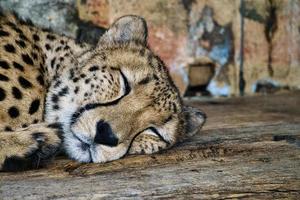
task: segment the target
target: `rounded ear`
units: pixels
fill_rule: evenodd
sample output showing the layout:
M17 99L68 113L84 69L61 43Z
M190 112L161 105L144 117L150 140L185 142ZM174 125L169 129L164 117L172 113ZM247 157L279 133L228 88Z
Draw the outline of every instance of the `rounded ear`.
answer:
M141 17L134 15L128 15L120 18L115 21L107 31L100 39L98 44L101 48L101 45L108 45L116 43L121 43L133 41L138 41L145 44L147 43L147 35L148 33L146 21Z
M184 122L184 135L182 139L185 139L190 137L194 135L201 129L204 124L206 120L206 114L200 110L199 109L188 106L184 106L183 110L181 114L182 119Z

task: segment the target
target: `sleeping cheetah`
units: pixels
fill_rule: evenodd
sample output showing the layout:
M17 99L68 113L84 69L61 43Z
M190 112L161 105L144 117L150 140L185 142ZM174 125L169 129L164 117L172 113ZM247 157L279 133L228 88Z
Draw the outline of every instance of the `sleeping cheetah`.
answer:
M14 14L1 14L0 19L0 148L0 169L5 171L10 170L22 170L36 168L44 166L59 152L63 151L71 158L80 162L106 162L121 158L126 154L153 153L170 147L177 142L193 135L200 129L205 120L205 114L199 110L183 105L179 92L171 80L164 64L149 48L147 44L147 24L141 17L131 15L119 18L99 40L98 44L93 47L86 44L77 44L73 39L55 34L35 27L29 23L18 19Z

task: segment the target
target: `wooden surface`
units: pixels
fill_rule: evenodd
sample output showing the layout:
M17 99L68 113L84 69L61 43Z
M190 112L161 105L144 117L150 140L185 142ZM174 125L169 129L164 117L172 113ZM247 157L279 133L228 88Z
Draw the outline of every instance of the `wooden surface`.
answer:
M208 122L199 134L187 141L167 151L153 155L128 156L123 159L104 164L79 164L63 158L57 158L49 168L19 173L0 173L0 199L110 199L114 198L131 199L152 199L156 198L177 199L229 199L233 198L266 199L300 199L300 93L293 92L279 95L215 100L200 101L196 100L187 100L188 104L202 108L208 114Z

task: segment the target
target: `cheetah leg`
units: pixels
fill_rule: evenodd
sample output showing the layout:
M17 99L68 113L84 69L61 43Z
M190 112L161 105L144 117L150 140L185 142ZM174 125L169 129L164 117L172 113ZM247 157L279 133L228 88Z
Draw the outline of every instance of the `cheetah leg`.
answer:
M59 150L61 145L61 137L62 133L60 124L52 124L42 123L40 124L32 125L26 128L14 131L7 131L0 132L0 171L20 171L28 169L34 169L39 168L46 165L54 156Z
M163 149L167 149L169 146L169 144L167 143L158 136L154 134L150 131L144 131L135 138L132 143L128 153L131 154L150 154L155 153Z

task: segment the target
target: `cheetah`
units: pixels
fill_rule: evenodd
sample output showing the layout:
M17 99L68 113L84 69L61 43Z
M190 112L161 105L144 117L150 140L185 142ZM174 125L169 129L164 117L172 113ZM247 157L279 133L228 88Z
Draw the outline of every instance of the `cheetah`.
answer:
M152 52L147 43L147 25L144 19L138 16L132 15L123 16L115 21L94 46L86 44L78 44L74 39L56 34L48 30L41 29L24 20L20 20L16 15L2 12L0 16L0 165L0 171L14 171L40 168L47 165L59 152L63 152L70 158L79 162L92 163L103 163L121 158L127 154L151 154L171 147L178 142L192 136L199 131L205 121L205 113L195 108L184 106L178 90L172 81L166 67L161 59Z

